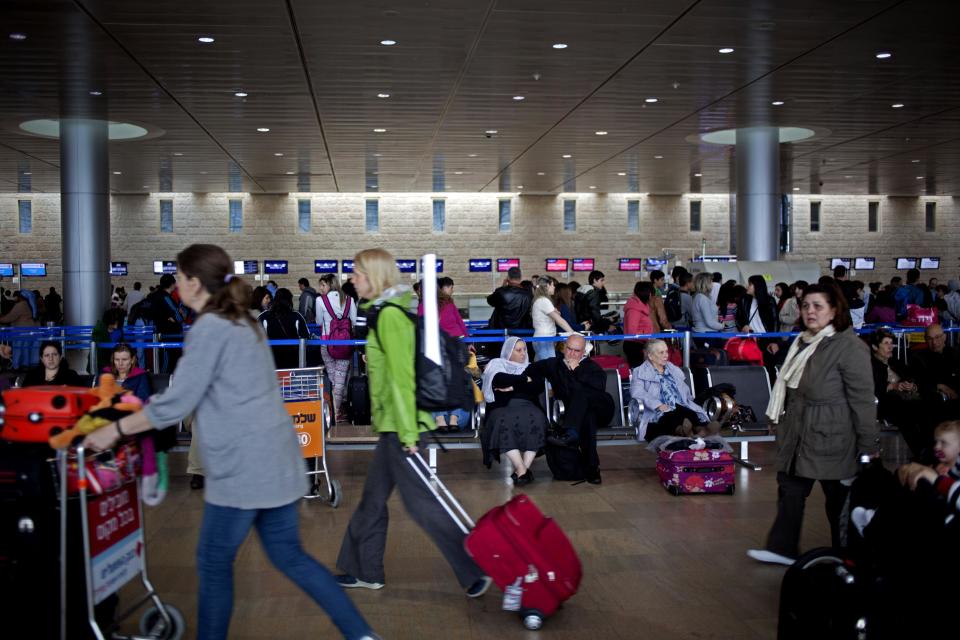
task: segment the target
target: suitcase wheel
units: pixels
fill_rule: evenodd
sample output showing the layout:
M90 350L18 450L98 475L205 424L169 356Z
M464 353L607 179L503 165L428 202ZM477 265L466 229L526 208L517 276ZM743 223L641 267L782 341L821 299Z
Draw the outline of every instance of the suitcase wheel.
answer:
M535 609L533 610L525 610L522 614L523 625L528 630L534 631L538 630L543 626L544 620L542 613Z
M735 491L735 485L730 485L727 489L726 493L729 495L734 495Z
M667 488L668 492L675 496L679 496L681 492L679 486L675 485L672 485Z

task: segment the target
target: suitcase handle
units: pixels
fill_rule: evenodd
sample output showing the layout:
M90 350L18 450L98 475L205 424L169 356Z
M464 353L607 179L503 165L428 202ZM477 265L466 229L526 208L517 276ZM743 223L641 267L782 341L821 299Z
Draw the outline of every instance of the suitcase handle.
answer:
M418 452L406 456L406 460L416 474L430 491L458 527L464 534L468 534L475 524L462 506ZM459 514L455 513L454 508Z

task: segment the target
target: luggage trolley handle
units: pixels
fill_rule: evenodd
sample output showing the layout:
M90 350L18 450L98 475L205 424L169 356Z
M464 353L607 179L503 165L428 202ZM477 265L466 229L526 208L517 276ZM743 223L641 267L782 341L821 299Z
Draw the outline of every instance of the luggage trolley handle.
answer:
M468 534L475 524L463 507L418 452L407 456L406 460L416 474L427 487L454 522L464 534ZM435 482L436 486L430 482ZM455 513L454 508L459 514ZM423 474L425 469L427 473Z

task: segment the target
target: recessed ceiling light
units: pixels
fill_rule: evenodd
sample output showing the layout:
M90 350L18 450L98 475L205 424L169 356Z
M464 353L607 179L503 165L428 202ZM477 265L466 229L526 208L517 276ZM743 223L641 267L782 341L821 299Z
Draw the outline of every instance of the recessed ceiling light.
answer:
M618 172L617 175L620 176L625 176L627 175L626 172Z
M122 175L122 172L120 171L115 171L114 170L113 175Z
M568 159L572 158L572 155L570 154L563 154L561 158Z
M890 106L895 109L903 108L905 105L902 103L895 103Z
M732 53L734 52L734 48L729 47L719 48L718 52L722 54L727 54Z
M592 189L592 190L598 188L594 185L590 185L589 188Z
M850 179L853 177L850 175L844 175L844 178L846 179Z
M293 171L285 171L286 175L293 175L296 173Z
M878 52L875 56L877 59L888 59L892 57L892 53L884 51L880 51L882 52Z
M552 48L557 49L565 49L569 46L568 45L564 43L556 43L552 45Z
M373 156L376 157L382 157L382 154L380 153L374 153Z
M473 158L477 157L479 155L475 153L471 153L473 154L468 154L468 157Z
M385 39L380 41L380 44L386 46L392 46L397 44L398 43L394 40L389 39Z
M463 171L455 171L454 174L457 175L463 175Z
M200 36L202 37L198 37L198 42L205 44L209 44L215 42L215 38L208 36Z
M517 188L519 189L523 189L524 187L524 185L518 185Z
M785 104L784 101L778 100L777 101L773 101L770 103L774 106L781 106Z
M241 97L239 98L247 97L249 93L241 91L239 91L234 93L235 97Z
M914 159L910 161L913 163L918 163L921 161L918 159Z
M259 132L265 133L270 131L270 129L266 127L261 127L257 128L258 133Z
M16 41L22 41L26 39L27 35L19 32L9 33L9 38Z
M656 155L655 154L654 159L663 159L664 156L660 155Z
M544 176L545 174L545 172L537 172L537 175L540 176Z
M378 93L377 96L378 98L385 99L390 97L390 94L388 93Z
M372 130L374 131L372 132L379 133L385 133L387 130L384 128L376 128Z
M277 152L273 154L275 155L273 156L278 157L282 157L285 155L281 152Z
M178 157L185 155L181 152L174 152L173 155L177 157Z
M648 97L650 98L646 98L645 101L647 103L654 103L658 102L658 98L654 97Z
M512 97L514 101L521 101L525 100L525 96L520 95L516 95Z
M694 177L702 177L702 173L693 173Z
M27 176L31 176L32 174L32 172L23 172L23 174L21 175Z
M594 133L599 136L603 136L608 135L608 132L603 130L599 130Z
M148 189L151 187L148 185L142 185L142 188L144 189Z
M491 130L487 130L484 132L488 135L493 135L498 133L498 130L490 129Z
M200 171L199 173L202 175L206 175L209 173L206 171Z
M925 179L924 176L917 176L916 178L917 180L921 180Z
M102 96L102 92L97 90L90 90L89 95L96 97Z

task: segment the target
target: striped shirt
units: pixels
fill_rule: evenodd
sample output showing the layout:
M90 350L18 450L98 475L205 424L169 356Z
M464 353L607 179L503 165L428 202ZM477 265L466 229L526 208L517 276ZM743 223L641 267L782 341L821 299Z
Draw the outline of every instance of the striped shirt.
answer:
M948 524L956 515L960 514L960 459L958 459L954 466L946 475L939 477L934 485L936 491L946 498L948 507L948 513L947 520Z

